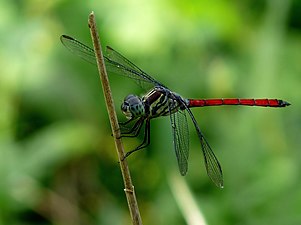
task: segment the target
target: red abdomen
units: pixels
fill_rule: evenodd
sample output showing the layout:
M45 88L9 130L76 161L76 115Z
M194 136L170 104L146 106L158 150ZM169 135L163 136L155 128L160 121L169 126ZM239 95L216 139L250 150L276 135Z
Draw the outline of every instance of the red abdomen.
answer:
M189 99L189 103L188 107L200 107L211 106L230 105L236 105L253 106L272 107L285 107L290 105L291 104L287 102L282 100L274 99L232 99L222 98L220 99Z

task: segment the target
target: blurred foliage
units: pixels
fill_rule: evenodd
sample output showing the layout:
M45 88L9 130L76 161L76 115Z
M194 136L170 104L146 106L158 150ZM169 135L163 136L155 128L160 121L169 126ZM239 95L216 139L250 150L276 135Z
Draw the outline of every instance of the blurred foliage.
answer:
M300 136L301 130L300 104L301 66L301 0L276 1L270 0L221 1L158 1L119 0L103 1L44 1L38 0L16 1L0 1L0 71L0 224L6 225L23 224L131 224L118 163L96 68L73 56L60 44L59 35L68 34L90 45L90 37L87 21L88 13L95 11L102 43L112 46L153 76L177 92L193 98L238 97L263 97L280 98L293 103L289 108L280 109L237 107L226 107L194 109L195 114L204 133L222 164L226 187L221 191L211 183L205 171L199 142L191 125L191 149L188 175L182 178L178 172L172 144L168 117L152 121L151 145L145 150L135 154L128 159L144 224L190 224L184 209L191 210L192 204L183 204L178 197L188 200L190 195L198 211L192 211L193 215L202 212L208 224L217 225L250 224L301 224ZM124 120L119 111L121 100L129 93L142 94L143 90L131 83L112 75L111 80L116 105L120 119ZM124 139L126 149L130 150L142 141L141 137L136 139ZM172 176L190 187L183 193Z

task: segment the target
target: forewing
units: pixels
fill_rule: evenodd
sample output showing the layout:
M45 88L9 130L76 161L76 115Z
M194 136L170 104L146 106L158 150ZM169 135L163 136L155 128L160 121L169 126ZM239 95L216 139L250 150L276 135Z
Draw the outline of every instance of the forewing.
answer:
M185 111L180 110L170 115L171 122L172 128L173 139L174 147L178 163L179 169L182 176L186 175L188 168L189 147L189 131Z
M107 52L108 56L104 56L106 67L108 71L122 76L130 78L136 82L140 86L145 89L149 89L153 86L159 85L164 86L164 85L160 83L144 72L139 68L119 53L111 48L112 47L107 47ZM96 59L95 55L94 50L86 45L75 39L71 37L66 35L62 35L60 39L63 45L70 51L76 55L89 62L96 65Z
M108 61L110 61L113 68L111 68L117 72L123 72L122 76L123 75L135 80L140 86L148 90L149 86L149 85L156 86L161 86L165 87L165 86L146 73L133 63L122 55L109 46L107 46L107 57Z
M61 41L64 46L70 51L76 55L89 62L96 65L96 60L94 50L91 48L82 43L71 37L66 35L62 35L60 38Z

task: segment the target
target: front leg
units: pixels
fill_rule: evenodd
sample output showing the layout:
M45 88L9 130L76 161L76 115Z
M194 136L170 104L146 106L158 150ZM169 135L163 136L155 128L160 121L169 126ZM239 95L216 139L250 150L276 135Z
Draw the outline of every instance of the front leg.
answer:
M121 136L117 137L117 139L121 139L119 138L123 137L122 134L123 132L121 130L120 125L122 127L126 127L124 126L135 120L136 119L132 118L124 122L118 122L119 126L118 132L119 131L121 131L120 134L121 132ZM132 127L131 131L133 129ZM110 135L113 136L113 134Z
M124 122L119 122L119 126L120 125L124 126L135 120L135 118L132 118Z
M146 119L145 130L144 135L144 139L142 143L133 150L130 151L126 153L123 159L123 160L128 157L128 156L134 152L139 151L137 150L142 150L142 149L147 147L150 143L150 119Z
M139 118L135 123L132 128L127 131L121 132L121 137L137 137L139 133L144 122L144 118ZM124 122L127 123L127 122L128 121Z

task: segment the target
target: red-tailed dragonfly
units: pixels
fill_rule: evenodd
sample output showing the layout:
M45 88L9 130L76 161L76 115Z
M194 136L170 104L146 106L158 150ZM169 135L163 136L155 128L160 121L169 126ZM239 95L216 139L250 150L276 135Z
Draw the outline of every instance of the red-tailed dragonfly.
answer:
M119 53L110 47L107 47L107 56L104 57L107 70L116 74L127 77L137 82L144 89L148 88L149 90L146 94L141 97L131 94L126 97L121 106L121 110L128 120L120 125L123 126L133 123L132 127L122 132L122 137L136 137L140 132L143 125L145 123L144 134L144 141L134 149L126 153L125 158L132 153L148 146L150 142L150 123L151 119L163 116L169 116L172 130L174 147L181 175L186 175L188 168L189 144L189 132L186 114L187 112L193 123L200 141L206 169L208 175L215 184L222 189L223 185L223 175L220 163L211 148L200 129L196 120L190 108L195 107L230 105L256 106L267 107L285 107L291 105L288 102L276 99L241 99L237 98L203 99L187 99L172 91L166 86L149 75ZM96 60L94 50L86 45L71 37L63 34L60 39L64 46L76 55L91 63L96 65Z

